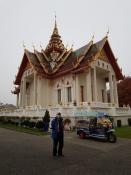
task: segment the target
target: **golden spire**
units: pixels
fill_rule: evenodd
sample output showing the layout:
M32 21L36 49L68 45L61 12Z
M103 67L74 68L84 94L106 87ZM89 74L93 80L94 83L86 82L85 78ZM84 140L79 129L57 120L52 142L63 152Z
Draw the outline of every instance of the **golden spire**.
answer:
M56 13L55 15L55 24L53 32L52 36L53 35L59 35L58 32L57 24L56 19Z
M55 51L54 50L60 53L62 53L65 48L62 42L61 37L59 34L57 26L56 18L56 14L55 16L55 23L52 35L51 34L51 38L48 45L47 46L45 50L46 52L50 51L49 52Z

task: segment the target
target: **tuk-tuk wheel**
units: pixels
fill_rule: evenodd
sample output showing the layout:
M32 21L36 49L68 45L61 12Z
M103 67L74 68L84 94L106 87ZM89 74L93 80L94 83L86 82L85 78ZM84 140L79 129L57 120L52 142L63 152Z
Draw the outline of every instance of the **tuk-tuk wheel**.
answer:
M115 143L117 139L115 134L111 133L109 136L109 142L111 143Z
M81 131L79 135L80 139L85 139L85 134L82 132Z

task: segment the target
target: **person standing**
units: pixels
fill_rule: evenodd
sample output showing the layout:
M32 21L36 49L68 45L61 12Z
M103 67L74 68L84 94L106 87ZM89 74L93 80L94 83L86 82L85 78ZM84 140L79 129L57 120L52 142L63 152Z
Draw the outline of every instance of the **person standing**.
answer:
M61 113L57 113L56 117L52 120L51 125L52 132L53 146L53 156L58 156L56 155L60 156L64 156L63 154L64 138L64 129L63 118L61 117Z

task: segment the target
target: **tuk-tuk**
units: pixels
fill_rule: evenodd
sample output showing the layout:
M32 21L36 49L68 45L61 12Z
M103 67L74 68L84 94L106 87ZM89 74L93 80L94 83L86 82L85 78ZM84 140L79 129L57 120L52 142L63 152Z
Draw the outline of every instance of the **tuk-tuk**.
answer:
M78 119L76 122L76 127L78 136L79 134L80 139L91 138L101 139L107 141L112 142L110 143L115 143L117 139L115 132L115 129L114 131L113 126L109 116L107 115L100 116L98 115L94 117L88 117L85 119Z

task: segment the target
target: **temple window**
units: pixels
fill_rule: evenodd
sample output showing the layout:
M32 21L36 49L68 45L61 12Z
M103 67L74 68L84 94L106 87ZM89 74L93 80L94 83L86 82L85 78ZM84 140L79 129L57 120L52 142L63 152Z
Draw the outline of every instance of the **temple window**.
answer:
M61 104L61 89L58 89L57 91L58 103L59 104Z
M71 87L67 87L67 101L69 102L73 101L72 100Z
M84 86L80 86L81 96L81 102L84 102Z

